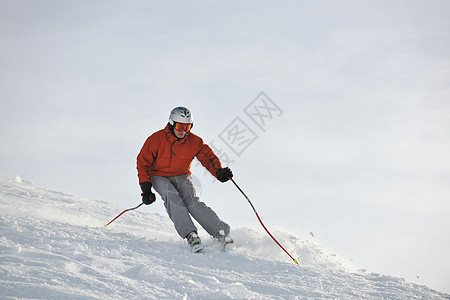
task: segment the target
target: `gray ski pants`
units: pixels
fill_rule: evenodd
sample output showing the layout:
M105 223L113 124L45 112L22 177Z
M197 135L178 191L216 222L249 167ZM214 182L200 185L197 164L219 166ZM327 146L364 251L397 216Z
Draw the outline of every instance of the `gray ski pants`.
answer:
M172 177L152 176L151 178L154 188L163 200L168 214L174 225L177 232L182 238L186 238L188 234L197 229L192 220L191 216L214 238L218 239L229 234L230 230L230 226L221 220L213 210L200 201L196 194L191 175L189 174Z

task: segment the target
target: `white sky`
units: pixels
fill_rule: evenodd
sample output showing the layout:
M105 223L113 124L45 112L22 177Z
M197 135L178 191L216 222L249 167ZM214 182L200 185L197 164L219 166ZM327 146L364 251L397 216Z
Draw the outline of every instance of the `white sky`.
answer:
M195 117L194 132L230 156L236 180L248 195L269 228L284 228L308 238L311 231L318 241L353 259L369 271L397 276L450 293L450 219L450 158L450 2L446 1L136 1L36 1L0 0L0 176L11 177L17 175L38 185L129 207L140 202L135 166L136 156L147 136L165 126L170 110L177 105L189 106ZM232 184L212 183L200 167L194 166L193 171L202 189L201 198L233 226L259 226L250 207ZM218 136L237 116L259 136L238 158ZM265 132L257 127L243 111L263 90L283 112L266 123ZM160 201L142 211L165 213Z

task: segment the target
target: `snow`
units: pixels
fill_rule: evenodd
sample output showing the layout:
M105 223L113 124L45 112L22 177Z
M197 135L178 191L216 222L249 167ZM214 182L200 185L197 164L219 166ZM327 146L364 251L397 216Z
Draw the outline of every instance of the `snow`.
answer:
M347 259L313 241L279 230L272 232L283 246L301 263L297 266L267 235L261 228L249 227L233 228L232 235L236 243L223 253L203 230L199 233L206 247L200 255L191 253L186 243L177 236L169 219L164 215L143 212L138 210L127 212L105 229L103 226L124 209L110 203L91 200L39 187L18 177L14 179L0 178L0 299L7 299L450 299L450 295L391 276L364 272L355 266Z

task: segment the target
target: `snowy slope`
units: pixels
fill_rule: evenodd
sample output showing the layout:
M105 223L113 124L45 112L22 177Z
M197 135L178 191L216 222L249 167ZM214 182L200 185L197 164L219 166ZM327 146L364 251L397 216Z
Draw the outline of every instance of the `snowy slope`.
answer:
M144 213L138 210L126 213L106 229L102 226L124 209L105 202L94 201L37 187L19 179L0 178L0 299L232 299L450 299L450 295L444 294L419 285L407 283L403 279L377 274L367 274L357 270L343 259L317 244L280 231L274 233L282 244L300 259L300 266L295 265L259 228L233 228L233 234L236 244L226 253L221 252L207 236L205 232L199 233L208 246L203 254L191 254L185 242L178 238L168 218L157 214Z

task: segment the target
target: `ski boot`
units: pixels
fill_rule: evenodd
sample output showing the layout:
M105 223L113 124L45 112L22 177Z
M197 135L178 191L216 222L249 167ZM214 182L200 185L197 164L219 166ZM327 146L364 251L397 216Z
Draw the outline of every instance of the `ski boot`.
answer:
M222 242L223 247L223 251L225 251L227 245L232 244L234 243L233 239L230 237L228 236L224 238Z
M225 251L227 245L234 243L233 239L230 236L226 235L228 236L221 235L217 240L221 246L223 252L224 251Z
M191 252L194 253L196 253L202 250L203 248L203 244L202 246L201 241L198 235L195 231L193 231L186 237L187 241L191 248Z

